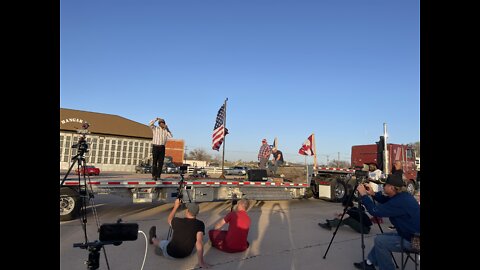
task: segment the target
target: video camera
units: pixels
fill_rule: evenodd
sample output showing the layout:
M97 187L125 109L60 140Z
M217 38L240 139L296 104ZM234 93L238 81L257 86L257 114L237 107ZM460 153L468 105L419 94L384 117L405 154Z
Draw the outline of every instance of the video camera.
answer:
M363 184L367 184L370 182L372 182L378 184L384 184L385 182L386 181L382 178L381 178L378 180L376 180L370 179L369 172L367 171L359 170L355 170L355 177Z
M80 155L82 155L87 152L88 152L88 145L85 139L85 137L80 137L78 143L71 146L73 148L77 148Z
M88 129L90 125L88 122L84 122L82 125L82 129L78 129L77 132L78 134L82 134L79 138L78 143L76 144L74 144L70 147L78 149L78 153L81 155L82 155L87 152L88 152L88 145L85 138L87 133L88 135L89 133Z
M188 169L188 165L181 165L179 168L180 174L184 174L186 173Z
M355 175L356 179L361 180L363 182L368 181L369 173L368 171L359 170L355 170Z
M118 219L117 223L103 224L100 226L99 235L99 241L97 240L93 242L81 243L74 243L72 247L78 247L82 249L88 249L89 253L89 260L86 262L88 269L99 269L99 260L100 256L99 251L104 245L112 244L116 246L120 245L124 241L132 241L137 240L138 234L138 224L134 223L120 223L122 219Z

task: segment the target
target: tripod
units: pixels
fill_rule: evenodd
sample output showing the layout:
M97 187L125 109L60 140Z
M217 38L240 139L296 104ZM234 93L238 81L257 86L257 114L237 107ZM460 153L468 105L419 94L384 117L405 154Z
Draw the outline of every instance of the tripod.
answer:
M365 180L361 181L364 176L357 176L355 185L347 200L345 205L344 210L333 234L327 249L323 257L324 260L332 243L338 229L342 223L344 216L348 209L350 205L353 205L353 198L359 184L365 182ZM365 260L364 249L365 249L364 238L364 233L363 229L364 229L363 222L364 214L365 210L361 202L360 197L358 200L358 205L357 209L359 218L361 238L362 258L362 262L366 261ZM396 268L398 268L398 265L394 257L392 252L390 252L392 258L395 264ZM383 230L379 222L378 221L377 223L382 234ZM365 269L365 264L363 264L363 269Z
M88 145L83 135L77 144L72 145L72 148L77 148L78 150L77 154L72 157L72 162L63 179L60 184L60 188L64 187L64 183L74 166L77 164L78 180L77 190L79 199L76 203L79 201L80 207L79 211L82 228L84 233L85 243L74 243L72 247L78 247L89 251L88 261L86 261L87 269L98 269L100 257L99 251L102 249L106 260L107 268L110 269L104 246L104 243L98 241L92 242L88 242L87 229L86 231L87 219L87 201L94 198L93 193L88 191L87 180L87 176L85 154L88 150ZM96 210L94 206L92 208L98 225L98 218L96 215ZM83 174L83 184L81 180L81 174ZM88 175L88 182L90 182L90 178ZM62 196L61 199L61 204L62 202Z
M342 214L340 220L337 225L331 239L327 249L323 257L323 259L325 259L328 252L335 236L338 230L338 229L342 223L344 216L347 211L349 207L349 206L353 204L352 202L354 195L355 192L360 182L360 177L359 179L357 176L355 185L347 200ZM364 248L365 250L364 240L363 223L362 219L363 219L362 215L364 210L360 200L358 202L358 210L360 226L361 237L362 259L363 262L365 257L364 254Z
M184 176L185 170L184 171L181 167L180 172L180 174L181 178L179 184L179 186L177 190L177 198L180 199L180 200L183 205L183 193L182 191L184 188L190 203L192 202L188 191L186 188L186 185L184 180ZM172 228L170 225L167 237L169 240L172 234Z

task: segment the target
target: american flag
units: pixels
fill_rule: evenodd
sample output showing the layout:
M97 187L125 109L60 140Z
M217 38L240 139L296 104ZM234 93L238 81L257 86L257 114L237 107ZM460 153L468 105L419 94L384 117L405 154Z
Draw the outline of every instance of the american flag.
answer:
M216 120L212 137L212 149L218 151L224 139L224 136L228 134L228 130L224 127L225 103L219 110L217 114Z

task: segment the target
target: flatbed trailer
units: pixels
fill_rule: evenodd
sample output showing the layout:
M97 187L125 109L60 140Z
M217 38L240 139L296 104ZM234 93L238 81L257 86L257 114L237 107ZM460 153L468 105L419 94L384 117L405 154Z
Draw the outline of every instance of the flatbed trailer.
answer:
M174 202L180 191L184 200L190 200L196 202L227 201L236 198L247 198L253 200L284 200L305 198L309 184L305 183L297 183L277 181L271 178L265 181L243 181L224 179L205 178L199 179L190 179L166 178L157 181L145 179L117 179L113 180L105 179L66 179L60 187L60 220L62 221L74 219L80 213L81 199L87 198L87 193L100 194L111 194L126 197L131 197L133 203L146 203L155 201L159 201L167 203Z

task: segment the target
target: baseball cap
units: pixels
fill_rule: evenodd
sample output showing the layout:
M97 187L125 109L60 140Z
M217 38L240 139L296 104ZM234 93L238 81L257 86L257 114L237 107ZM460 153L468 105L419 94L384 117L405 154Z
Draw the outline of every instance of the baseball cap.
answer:
M158 123L165 123L165 120L161 118L158 120Z
M195 216L199 213L199 208L198 204L194 203L186 203L186 207L191 214Z
M264 138L263 140L262 138L262 142L266 142L268 141Z
M405 184L401 176L402 175L396 174L392 175L390 175L388 176L386 181L385 184L389 184L393 186L400 187L404 186Z

